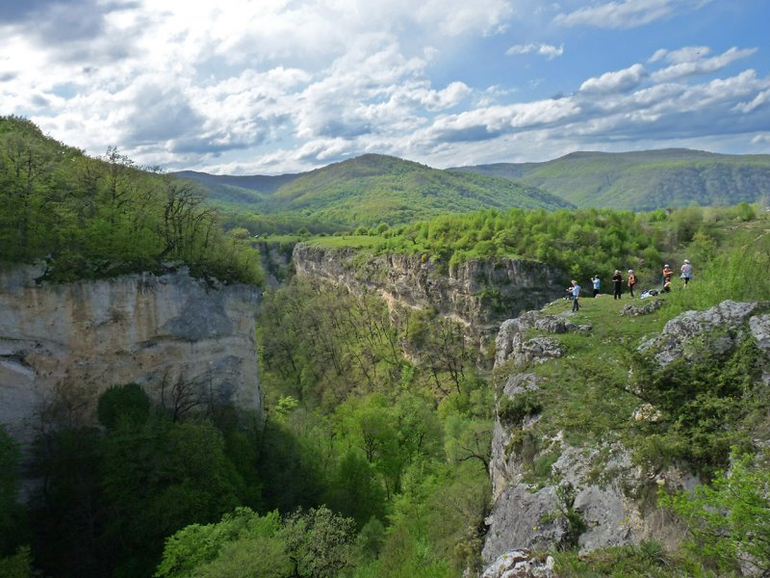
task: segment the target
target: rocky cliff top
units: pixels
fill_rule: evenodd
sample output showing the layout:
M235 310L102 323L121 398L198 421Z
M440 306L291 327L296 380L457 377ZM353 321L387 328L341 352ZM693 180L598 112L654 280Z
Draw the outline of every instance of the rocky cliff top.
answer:
M656 391L638 383L642 377L630 373L623 352L641 354L664 379L668 366L676 361L695 364L714 359L731 367L748 345L757 354L752 363L755 395L770 383L770 303L742 303L727 301L705 311L688 311L668 321L661 329L657 321L660 306L631 311L632 305L587 299L579 315L567 311L567 303L554 302L543 311L527 312L502 324L496 340L496 369L505 373L499 391L490 470L494 501L483 556L488 565L508 552L522 549L547 550L573 544L585 552L608 546L634 544L653 539L673 549L683 534L670 513L656 506L657 487L692 488L701 481L694 468L681 460L654 464L645 458L645 436L664 436L673 418L672 409L644 400ZM746 436L761 445L767 442L757 438L768 433L756 429Z

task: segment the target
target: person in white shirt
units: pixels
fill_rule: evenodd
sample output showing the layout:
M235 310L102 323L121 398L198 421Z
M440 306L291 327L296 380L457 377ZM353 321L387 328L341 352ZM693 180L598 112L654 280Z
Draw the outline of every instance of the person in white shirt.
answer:
M692 277L692 267L690 261L687 259L685 259L683 264L680 269L681 273L680 278L684 279L684 288L688 288L688 284Z
M579 311L579 299L581 288L575 279L571 280L572 286L573 304L572 311Z

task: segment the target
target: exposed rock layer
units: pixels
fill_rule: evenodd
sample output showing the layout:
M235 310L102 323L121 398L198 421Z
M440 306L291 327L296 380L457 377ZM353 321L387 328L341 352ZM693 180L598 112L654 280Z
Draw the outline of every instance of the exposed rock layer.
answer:
M138 382L151 396L167 405L173 404L172 393L185 395L188 401L198 400L262 410L257 367L254 316L259 295L252 286L211 286L190 277L186 270L163 275L137 274L106 280L38 285L35 280L43 271L38 267L24 267L0 271L0 423L25 446L30 442L38 429L41 415L54 403L71 403L74 411L91 416L97 395L112 385Z
M299 243L294 249L293 262L297 275L318 277L354 288L364 286L380 292L388 302L416 308L433 308L470 326L482 335L496 330L500 322L526 310L538 308L563 294L564 275L559 269L534 261L501 258L481 260L471 260L451 266L416 255L390 255L376 256L362 255L351 249L331 249Z

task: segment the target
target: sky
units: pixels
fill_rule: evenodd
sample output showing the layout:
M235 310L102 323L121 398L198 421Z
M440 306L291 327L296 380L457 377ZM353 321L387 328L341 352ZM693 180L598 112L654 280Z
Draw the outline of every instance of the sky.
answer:
M733 154L770 153L770 0L761 0L371 0L0 0L0 114L32 119L47 135L100 157L112 146L141 166L237 175L298 173L368 153L387 154L438 168L505 162L543 162L579 150L614 152L681 147Z

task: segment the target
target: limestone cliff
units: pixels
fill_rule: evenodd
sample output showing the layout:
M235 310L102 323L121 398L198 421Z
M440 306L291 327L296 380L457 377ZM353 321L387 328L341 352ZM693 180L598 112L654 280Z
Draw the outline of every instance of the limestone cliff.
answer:
M482 334L496 332L500 322L526 310L539 307L563 294L564 275L559 269L534 261L500 258L481 260L471 260L451 266L416 255L389 254L376 256L366 255L351 249L332 249L306 244L299 244L294 247L293 262L297 275L318 277L353 288L363 286L376 290L390 303L417 308L432 308L465 324Z
M89 419L99 393L112 385L138 382L150 395L168 408L205 404L232 404L261 411L254 324L258 294L255 288L246 286L223 286L214 288L189 276L185 269L161 275L137 274L112 279L61 284L37 284L35 280L43 272L39 266L0 270L0 423L25 446L40 428L42 419L54 406L71 414L72 419Z

